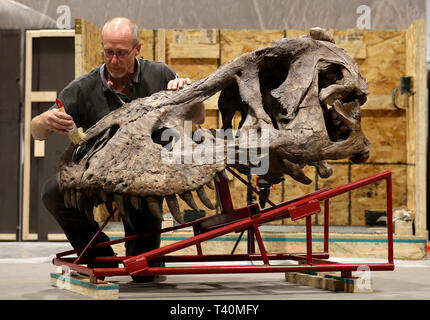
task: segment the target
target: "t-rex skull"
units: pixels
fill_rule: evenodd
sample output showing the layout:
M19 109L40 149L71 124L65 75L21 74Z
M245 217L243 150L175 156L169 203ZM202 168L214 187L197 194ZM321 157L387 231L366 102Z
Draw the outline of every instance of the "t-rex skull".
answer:
M362 132L360 124L360 106L365 103L368 92L367 83L359 72L356 62L334 43L330 36L322 29L313 28L308 36L277 40L268 47L244 54L225 64L208 77L193 83L178 91L163 91L146 98L137 99L108 114L86 132L86 139L78 147L90 149L81 160L73 162L72 156L77 147L72 145L63 153L59 187L64 191L66 205L81 208L92 207L92 203L116 201L123 220L127 223L126 202L139 209L142 196L146 199L151 212L162 219L161 204L164 197L172 214L181 223L177 195L191 207L197 209L191 194L194 190L206 206L213 207L203 188L211 185L211 181L228 166L233 167L243 173L248 173L266 162L267 170L259 171L259 175L274 183L281 182L285 173L302 183L311 183L310 179L303 173L302 168L307 165L315 166L320 176L326 179L332 172L324 160L348 158L355 163L367 160L369 153L369 143ZM198 129L191 135L185 121L192 121L204 101L220 91L218 106L222 116L224 131ZM238 131L228 139L220 133L232 128L232 120L236 112L240 112L242 116ZM240 155L252 151L260 154L260 158L245 157L246 161L240 161ZM205 161L193 161L195 153L200 150L206 155ZM167 134L170 140L162 139ZM204 138L196 140L196 136Z

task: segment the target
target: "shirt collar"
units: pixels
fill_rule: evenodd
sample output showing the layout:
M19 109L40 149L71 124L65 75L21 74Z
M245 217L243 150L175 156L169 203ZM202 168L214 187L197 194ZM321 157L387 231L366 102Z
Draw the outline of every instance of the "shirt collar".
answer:
M140 72L140 59L135 58L135 64L134 73L131 79L132 82L135 83L139 83L141 79ZM104 90L110 90L110 88L107 83L107 81L105 76L105 72L106 66L104 62L100 68L100 76Z

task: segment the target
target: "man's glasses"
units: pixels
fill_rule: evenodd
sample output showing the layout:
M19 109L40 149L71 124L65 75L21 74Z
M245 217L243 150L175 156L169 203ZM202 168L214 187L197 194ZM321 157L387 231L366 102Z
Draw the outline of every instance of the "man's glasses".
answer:
M115 51L108 49L103 49L102 52L104 55L106 59L112 59L114 55L116 55L118 59L122 59L129 55L135 48L136 47L135 45L132 49L128 50L119 50L115 52Z

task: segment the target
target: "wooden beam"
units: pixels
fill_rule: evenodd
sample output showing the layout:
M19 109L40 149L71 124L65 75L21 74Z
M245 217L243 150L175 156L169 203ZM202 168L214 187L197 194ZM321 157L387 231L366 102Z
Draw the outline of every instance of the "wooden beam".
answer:
M105 299L103 300L112 299L119 299L119 286L116 284L105 282L100 283L96 284L90 283L89 277L82 276L76 273L67 274L55 273L51 273L50 276L52 286L62 289L74 292L90 297L97 299Z
M84 55L85 49L85 42L83 38L83 30L84 26L82 22L82 19L75 19L75 78L77 78L85 73L85 59Z
M342 291L350 293L367 292L373 292L373 282L371 278L364 278L354 277L346 278L330 273L318 272L320 273L313 272L309 273L293 272L286 272L285 277L286 281L296 283L302 285L309 286L330 291Z
M32 91L31 94L31 101L34 102L55 102L57 96L57 92L55 91L42 91L36 92L38 91Z
M415 229L416 235L426 235L426 217L427 213L426 200L426 191L427 185L426 181L427 159L426 149L427 133L427 118L426 67L426 20L420 19L410 26L406 33L406 76L411 76L413 85L412 91L415 93L410 96L407 111L407 163L414 164L407 167L407 206L411 211L415 213Z
M192 59L219 59L220 55L219 48L219 44L181 44L171 43L169 49L170 58L173 59L185 58Z
M394 106L392 102L392 95L374 95L370 94L367 98L367 102L361 107L364 110L397 110Z
M156 41L155 60L158 61L166 63L166 33L165 29L160 29L156 30Z
M18 240L16 238L16 234L10 233L0 233L0 240L3 241L14 241Z
M25 95L24 118L24 155L23 178L23 203L22 234L23 240L33 240L37 239L37 235L30 233L29 227L30 223L29 219L30 213L30 171L31 149L31 135L30 131L31 121L31 104L32 82L32 62L33 50L32 52L33 44L33 36L38 37L39 33L32 31L27 31L26 34L25 70L26 70L25 79Z
M67 238L64 233L49 233L47 236L48 241L67 241Z

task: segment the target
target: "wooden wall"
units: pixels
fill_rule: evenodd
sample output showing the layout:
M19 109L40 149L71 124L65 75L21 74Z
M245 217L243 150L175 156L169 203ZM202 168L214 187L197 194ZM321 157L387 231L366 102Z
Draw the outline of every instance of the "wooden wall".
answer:
M415 150L411 146L417 138L412 124L408 122L407 110L399 110L393 106L391 96L394 88L399 85L400 76L416 75L416 67L407 57L407 47L416 48L417 42L417 23L420 29L423 23L418 21L408 30L395 31L391 30L329 30L338 45L344 48L357 62L362 73L368 81L371 94L362 109L362 126L365 134L371 143L370 159L364 164L352 164L346 160L328 162L334 170L333 176L327 179L318 178L313 167L306 167L305 171L314 181L309 185L301 185L286 176L284 182L274 186L270 197L273 202L281 202L324 187L334 187L369 176L384 170L391 170L393 174L393 208L408 206L415 210L416 197L415 192ZM171 67L182 77L187 77L196 80L206 77L221 65L241 54L268 45L275 40L285 37L297 37L307 34L307 30L223 30L210 29L206 30L141 30L140 35L143 42L143 57L166 62ZM376 184L347 194L331 200L331 225L365 225L364 210L385 210L385 185ZM101 33L88 23L81 20L82 34L88 32L82 42L85 72L102 63L94 42L100 43L100 39L95 33ZM210 128L220 127L221 123L216 107L217 95L206 102L206 121L203 127ZM245 206L247 202L247 191L245 186L235 179L229 182L235 207ZM402 107L416 103L407 98L398 97ZM317 224L322 223L322 216L316 215L312 220ZM293 222L285 220L276 223L289 224L302 224L302 221ZM417 60L417 52L409 53L411 61ZM207 214L214 214L217 210L208 210ZM209 191L210 196L215 199L213 192ZM407 63L412 63L413 67L407 67ZM206 208L200 203L201 208Z

